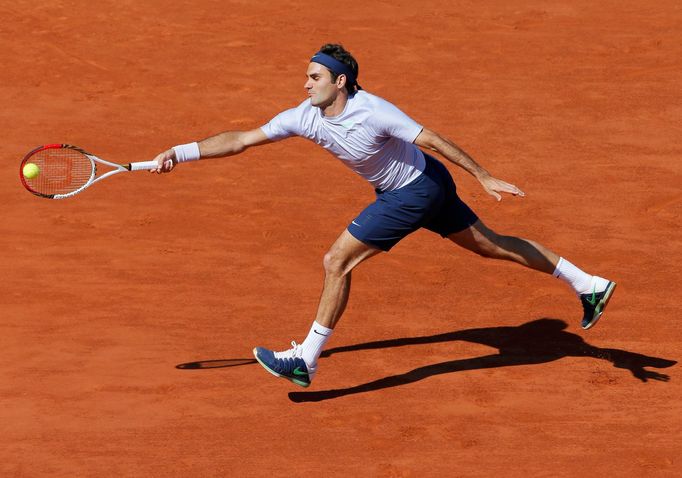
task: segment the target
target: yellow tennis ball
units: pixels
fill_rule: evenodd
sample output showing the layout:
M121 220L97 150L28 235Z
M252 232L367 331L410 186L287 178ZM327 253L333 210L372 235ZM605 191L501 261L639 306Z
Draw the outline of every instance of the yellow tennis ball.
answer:
M23 168L23 173L24 177L28 179L32 179L38 176L40 172L40 168L35 164L33 163L27 163Z

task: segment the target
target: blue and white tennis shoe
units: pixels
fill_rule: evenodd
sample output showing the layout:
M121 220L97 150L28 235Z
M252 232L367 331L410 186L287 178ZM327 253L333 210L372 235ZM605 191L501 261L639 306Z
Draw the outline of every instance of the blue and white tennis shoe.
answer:
M291 341L292 348L282 352L275 352L261 347L257 347L253 349L254 356L261 365L270 373L278 377L284 378L302 387L309 387L316 370L309 367L302 357L302 346L293 341Z
M616 283L609 281L605 289L597 293L595 288L591 293L579 295L584 310L584 314L581 325L583 329L588 329L594 326L601 317L607 304L616 288Z

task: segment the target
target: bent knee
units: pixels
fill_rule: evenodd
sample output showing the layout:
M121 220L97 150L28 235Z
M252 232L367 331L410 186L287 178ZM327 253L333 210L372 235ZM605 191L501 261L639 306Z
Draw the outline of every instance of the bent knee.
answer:
M335 275L340 276L345 274L346 265L348 261L346 257L339 251L335 249L331 249L324 255L323 260L323 265L326 275Z

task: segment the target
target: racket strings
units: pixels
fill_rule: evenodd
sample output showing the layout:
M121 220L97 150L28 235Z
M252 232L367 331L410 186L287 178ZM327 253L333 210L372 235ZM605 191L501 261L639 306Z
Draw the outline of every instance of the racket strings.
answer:
M31 179L25 178L26 184L38 194L49 195L67 194L75 191L87 184L94 175L96 168L94 162L83 154L75 150L67 148L51 148L38 151L26 161L37 165L39 169L38 175Z

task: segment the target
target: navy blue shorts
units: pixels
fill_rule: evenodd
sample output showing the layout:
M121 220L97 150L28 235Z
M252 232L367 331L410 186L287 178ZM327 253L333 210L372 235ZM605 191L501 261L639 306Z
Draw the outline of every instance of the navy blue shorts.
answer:
M439 161L424 153L426 164L423 174L409 184L398 189L383 192L376 189L376 201L363 210L351 223L347 229L357 239L368 245L387 251L409 234L422 227L439 234L443 237L468 228L478 220L477 216L457 195L456 186L447 168Z

